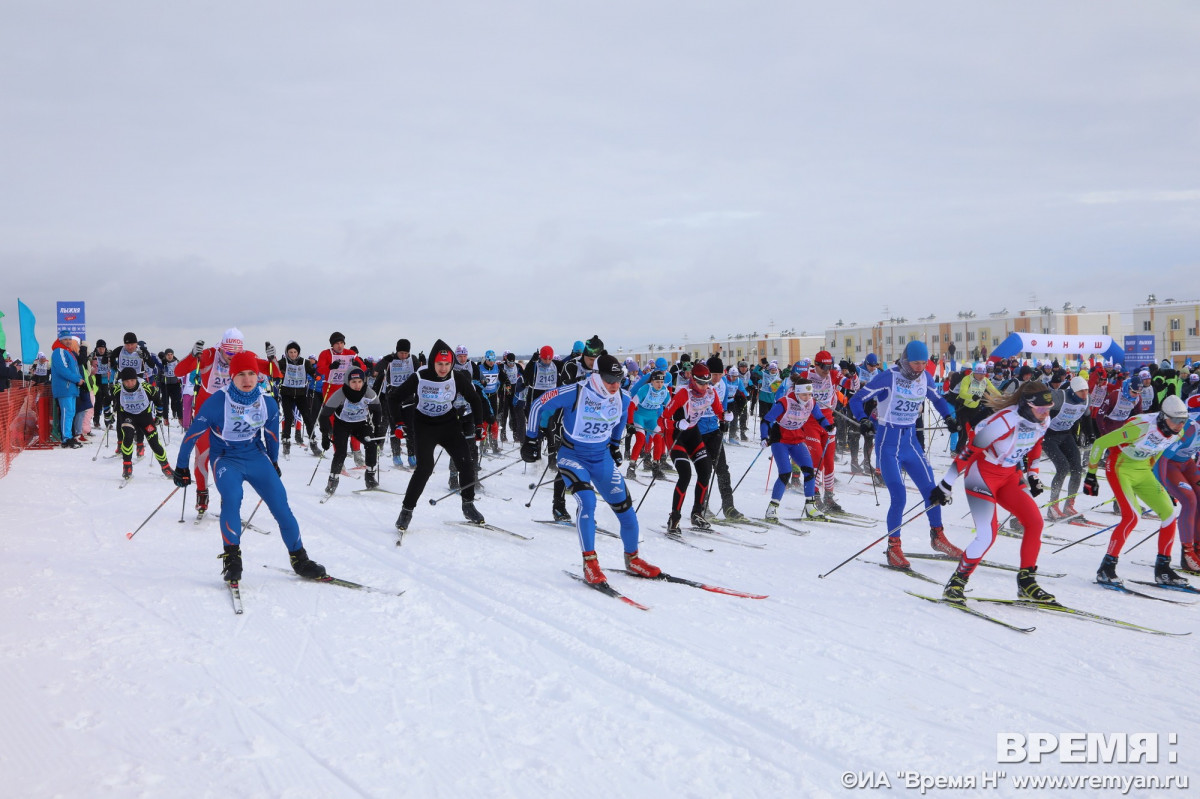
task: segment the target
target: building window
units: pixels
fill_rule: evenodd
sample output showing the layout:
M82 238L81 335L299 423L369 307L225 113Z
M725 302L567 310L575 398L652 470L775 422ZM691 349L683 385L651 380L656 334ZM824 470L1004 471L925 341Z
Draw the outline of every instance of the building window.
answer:
M931 343L935 344L939 343L939 338L940 338L938 334L934 334L931 338Z
M1151 321L1147 320L1143 322L1142 331L1147 332L1152 331L1152 326Z
M891 344L892 342L892 338L893 337L890 336L886 337L885 342L887 344Z
M1108 325L1102 325L1102 335L1108 335L1109 333L1109 329Z
M1197 328L1193 327L1192 328L1188 328L1187 333L1188 337L1193 337L1197 336Z
M1182 342L1176 341L1171 341L1171 352L1177 352L1181 351L1182 347Z
M861 345L856 347L855 348L855 352L861 352L862 348Z
M846 347L848 348L854 346L854 342L852 337L848 337L845 339Z
M967 341L974 341L975 339L975 333L971 331L967 331Z
M1169 329L1172 331L1177 331L1181 329L1181 318L1171 318L1169 321Z
M954 342L961 342L962 340L962 333L960 332L955 332L954 336L955 336L954 340L956 341Z

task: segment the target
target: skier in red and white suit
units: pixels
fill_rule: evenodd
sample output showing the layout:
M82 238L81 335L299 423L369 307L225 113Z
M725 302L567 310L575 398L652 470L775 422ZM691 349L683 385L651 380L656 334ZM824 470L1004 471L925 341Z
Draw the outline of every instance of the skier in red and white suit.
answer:
M830 352L822 350L815 356L812 368L807 375L813 387L813 398L819 411L824 417L826 425L820 424L814 415L805 424L803 430L806 444L810 452L814 468L818 473L818 482L823 490L823 499L817 503L817 507L826 512L841 512L842 508L836 501L833 494L835 479L834 475L836 442L836 424L834 410L838 403L838 386L842 375L834 366L833 357Z
M362 368L365 374L371 371L354 350L345 347L345 336L339 332L334 332L329 336L330 348L321 352L317 360L316 371L324 380L322 403L327 402L332 394L344 386L348 372L355 367ZM355 438L350 438L350 447L356 465L364 465L360 442ZM322 449L328 449L328 436L322 436ZM333 419L332 413L328 422L332 425Z
M679 526L682 508L690 481L693 462L696 470L696 484L691 520L692 527L704 530L711 530L711 524L705 519L703 511L713 469L706 447L697 426L701 418L711 408L717 419L722 419L725 413L719 398L711 385L711 373L706 364L698 363L693 366L687 383L678 389L663 412L663 417L675 420L675 434L671 455L678 477L672 501L672 508L668 523L668 534L682 536Z
M175 376L185 379L199 367L199 384L193 404L193 408L200 408L211 395L231 384L230 361L233 356L245 349L243 335L238 328L230 328L224 332L218 346L205 349L202 341L197 341L189 354L175 365ZM206 431L195 443L196 454L194 472L196 487L196 511L203 512L207 509L208 495L206 479L208 467L209 439ZM258 359L260 373L276 379L282 376L274 359L274 348L268 345L267 359Z
M962 454L957 457L940 483L929 494L929 504L948 505L954 481L962 473L969 507L976 529L976 537L964 550L958 568L944 589L944 599L963 603L966 582L993 543L998 531L997 509L1001 508L1014 514L1023 528L1018 577L1018 595L1021 599L1048 603L1056 600L1036 584L1037 561L1044 523L1034 498L1043 491L1038 475L1038 464L1053 402L1051 388L1034 379L1008 395L990 395L985 401L995 412L979 424Z

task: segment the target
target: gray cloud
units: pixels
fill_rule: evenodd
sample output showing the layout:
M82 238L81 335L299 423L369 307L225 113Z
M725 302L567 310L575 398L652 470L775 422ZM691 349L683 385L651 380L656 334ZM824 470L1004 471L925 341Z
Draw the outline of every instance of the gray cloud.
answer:
M0 265L11 289L48 319L55 299L85 299L100 336L134 329L175 348L237 323L252 341L296 339L314 351L335 328L368 351L386 352L398 336L524 350L598 334L632 346L779 326L818 331L839 318L874 319L885 305L908 316L1022 306L1029 296L1120 309L1150 290L1163 295L1195 272L1200 232L1200 158L1195 145L1200 94L1200 11L1184 3L784 3L457 3L435 4L276 2L177 7L134 2L11 7L0 30L0 118L7 144L0 156ZM13 330L15 296L4 307Z

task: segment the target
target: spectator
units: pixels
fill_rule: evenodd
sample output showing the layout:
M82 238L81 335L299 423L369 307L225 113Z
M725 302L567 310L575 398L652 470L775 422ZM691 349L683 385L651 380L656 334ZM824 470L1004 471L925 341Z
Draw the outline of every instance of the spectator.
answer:
M60 410L60 435L63 448L79 448L82 444L73 437L73 424L78 393L83 381L82 373L75 353L79 350L79 340L68 331L62 330L52 349L53 357L51 365L51 383L53 396L58 401Z

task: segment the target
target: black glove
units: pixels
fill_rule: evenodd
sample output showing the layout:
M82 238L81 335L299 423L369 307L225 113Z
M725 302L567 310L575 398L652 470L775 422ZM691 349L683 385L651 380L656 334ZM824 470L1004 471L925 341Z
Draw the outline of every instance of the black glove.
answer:
M194 345L191 351L192 356L198 359L201 355L203 351L203 347L204 343L203 340L198 340Z
M1026 481L1031 497L1036 497L1043 492L1044 489L1037 475L1033 474L1026 474Z
M981 399L981 395L975 394L973 394L972 396L973 402L974 400L977 404Z
M864 437L872 434L874 430L874 425L872 421L869 417L865 417L859 420L859 428L860 432Z
M633 435L636 429L635 424L630 423L626 425L625 430L626 435Z
M947 486L943 480L939 485L935 486L931 491L928 500L930 505L936 504L942 506L951 504L952 500L952 486Z
M268 360L275 360L276 356L276 348L269 342L265 342L265 355Z
M332 444L330 437L326 434L322 434L321 447L323 451L328 451Z
M485 440L486 436L486 424L479 424L475 426L475 441L479 442Z
M280 478L282 475L281 469L278 462L272 462L272 465L277 474Z
M1098 481L1095 472L1088 472L1083 483L1083 494L1090 496L1098 496L1099 490Z
M538 461L540 458L540 441L536 438L527 438L521 446L521 457L524 462L531 463Z
M609 443L609 451L615 466L620 467L622 463L622 455L620 447L616 444Z
M182 488L188 486L191 481L190 471L186 468L180 467L173 470L173 481L176 486Z
M959 433L961 429L961 426L957 419L953 417L946 417L944 421L945 426L948 432L955 434Z

